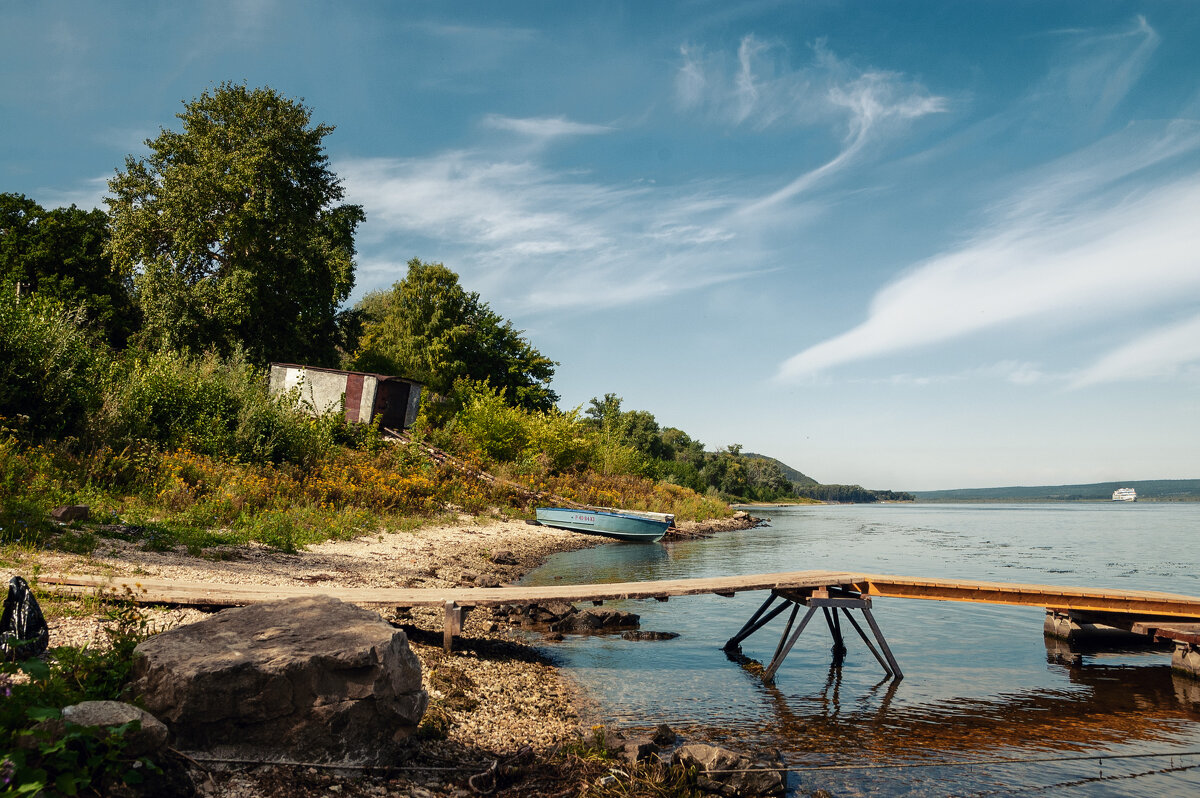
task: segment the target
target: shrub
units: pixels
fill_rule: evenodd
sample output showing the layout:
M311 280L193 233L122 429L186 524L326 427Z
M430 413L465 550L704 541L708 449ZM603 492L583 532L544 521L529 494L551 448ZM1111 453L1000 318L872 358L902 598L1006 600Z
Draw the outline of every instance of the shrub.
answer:
M457 380L451 402L461 408L446 426L446 433L439 442L494 462L514 464L520 473L558 473L569 470L587 468L600 450L599 437L581 421L578 408L565 414L556 408L546 411L526 410L507 404L504 389L493 388L486 382Z
M150 759L133 757L126 751L125 726L109 729L83 727L59 721L63 707L86 700L118 700L132 665L133 649L150 631L147 621L131 602L119 601L105 612L109 646L102 648L52 648L49 662L33 659L20 663L0 662L0 789L5 794L30 795L100 795L121 784L139 784L146 775L160 770Z
M81 433L87 416L100 404L99 377L108 364L107 350L83 327L84 313L80 310L71 310L50 299L34 294L17 301L12 285L0 285L0 413L22 437L37 439Z
M201 454L258 462L290 462L310 464L331 453L341 442L368 447L379 436L369 427L348 424L336 414L315 419L296 406L295 395L271 396L264 373L238 353L226 359L210 353L197 357L163 351L152 355L132 354L114 365L107 381L103 407L92 428L96 440L114 448L150 442L169 448L185 447Z

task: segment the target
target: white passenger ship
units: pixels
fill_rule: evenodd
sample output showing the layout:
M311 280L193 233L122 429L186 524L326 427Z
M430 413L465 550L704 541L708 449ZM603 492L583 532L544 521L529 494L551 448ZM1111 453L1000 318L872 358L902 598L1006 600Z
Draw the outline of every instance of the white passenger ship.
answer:
M1112 495L1112 501L1116 501L1133 502L1137 500L1136 490L1133 488L1117 488Z

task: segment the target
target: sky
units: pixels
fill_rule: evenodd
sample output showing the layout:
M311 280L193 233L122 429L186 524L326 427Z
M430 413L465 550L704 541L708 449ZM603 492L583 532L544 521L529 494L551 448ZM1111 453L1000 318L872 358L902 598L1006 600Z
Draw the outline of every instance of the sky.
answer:
M1200 477L1200 6L1190 2L588 2L363 2L0 2L0 191L22 193L47 206L101 207L108 178L163 128L178 130L181 104L226 81L269 87L310 107L314 121L337 126L325 142L331 167L368 219L359 229L355 300L402 278L409 258L445 264L559 365L553 383L565 411L610 392L714 448L735 445L773 456L823 482L909 490Z

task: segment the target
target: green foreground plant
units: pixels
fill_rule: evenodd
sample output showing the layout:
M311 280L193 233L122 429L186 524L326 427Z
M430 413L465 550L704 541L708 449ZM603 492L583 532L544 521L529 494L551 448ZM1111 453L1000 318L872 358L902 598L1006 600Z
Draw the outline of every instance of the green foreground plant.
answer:
M619 748L609 743L604 725L592 726L589 734L581 736L564 746L559 755L569 766L573 765L590 776L579 795L600 798L699 798L710 793L700 788L696 769L663 761L654 756L631 764L621 757Z
M102 795L115 784L139 784L148 774L160 771L155 761L130 751L129 735L138 728L137 722L106 728L80 726L62 721L62 708L86 700L119 700L132 666L134 648L153 631L146 617L130 600L103 598L105 642L96 646L52 648L45 658L0 663L0 752L0 795Z

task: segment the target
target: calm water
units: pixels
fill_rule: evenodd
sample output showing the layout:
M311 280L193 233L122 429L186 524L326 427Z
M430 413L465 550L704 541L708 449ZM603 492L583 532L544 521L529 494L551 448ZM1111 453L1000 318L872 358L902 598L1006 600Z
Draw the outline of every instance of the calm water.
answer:
M1169 652L1126 651L1085 654L1079 667L1062 664L1042 636L1042 609L890 599L876 599L873 610L907 678L898 683L884 682L877 662L847 627L848 658L840 669L831 668L828 631L818 617L808 627L769 688L720 649L764 600L762 592L727 598L704 596L610 604L642 615L642 629L679 632L681 638L662 642L628 642L616 637L571 637L551 649L611 723L636 729L666 722L689 738L779 749L791 766L856 766L845 770L814 770L791 775L793 788L828 788L834 795L1023 795L1051 788L1055 795L1200 795L1200 755L1142 759L991 765L953 764L983 759L1200 751L1200 683L1171 674ZM1200 504L1138 504L818 506L754 511L771 526L692 542L656 545L616 544L557 556L526 579L529 584L610 582L817 569L1157 590L1200 595ZM743 643L745 656L769 662L786 618L782 616Z

